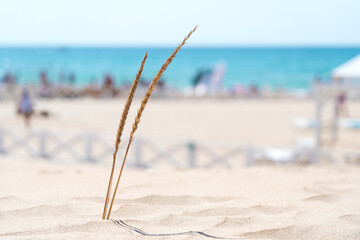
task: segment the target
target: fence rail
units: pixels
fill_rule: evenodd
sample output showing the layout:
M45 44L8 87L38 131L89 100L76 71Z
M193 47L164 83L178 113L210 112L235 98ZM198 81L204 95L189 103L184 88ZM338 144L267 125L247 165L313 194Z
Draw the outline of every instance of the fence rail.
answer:
M92 162L111 161L112 154L114 150L114 136L108 133L68 131L43 129L35 129L31 130L27 129L12 127L0 127L0 154L7 154L20 153L29 155L35 157L47 159L56 158L70 158L85 162ZM201 142L188 140L161 139L153 140L148 138L136 137L133 143L128 159L129 164L136 167L146 167L161 164L169 164L176 167L207 167L220 166L229 167L234 165L243 164L246 147L242 145L235 145L230 147L225 144L206 144ZM119 151L124 150L122 144ZM119 155L121 158L121 151Z
M207 168L216 166L231 167L242 165L250 166L260 161L266 160L276 164L282 164L292 162L297 162L305 160L308 163L318 162L321 158L331 162L337 162L341 159L349 163L360 163L360 156L359 152L353 151L342 151L338 152L327 149L310 148L304 149L282 149L266 148L257 146L236 144L209 142L205 142L186 140L162 139L152 139L140 137L136 137L129 153L127 164L141 168L157 165L165 164L177 167L205 167ZM64 130L48 129L27 129L15 127L4 127L0 126L0 154L7 154L20 153L43 159L60 158L68 158L83 162L111 162L114 149L114 140L115 136L110 133L102 132L84 132ZM124 144L120 144L120 150L118 156L121 157L124 150Z

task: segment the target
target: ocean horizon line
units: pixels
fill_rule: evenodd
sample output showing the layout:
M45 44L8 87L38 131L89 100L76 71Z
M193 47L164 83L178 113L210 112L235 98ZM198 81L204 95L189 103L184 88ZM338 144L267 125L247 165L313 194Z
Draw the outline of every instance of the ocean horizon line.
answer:
M96 45L98 44L90 45L53 45L49 44L27 45L0 45L0 49L144 49L148 48L153 49L167 49L172 48L178 45L104 45ZM358 45L192 45L184 46L184 48L189 49L360 49L360 44Z

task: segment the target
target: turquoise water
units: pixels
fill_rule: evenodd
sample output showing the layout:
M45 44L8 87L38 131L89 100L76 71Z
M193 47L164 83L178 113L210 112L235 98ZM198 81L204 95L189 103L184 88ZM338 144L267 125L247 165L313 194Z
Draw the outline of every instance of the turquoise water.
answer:
M329 79L331 70L335 67L360 53L360 48L185 48L178 55L165 73L164 80L170 85L177 88L183 88L191 85L192 79L200 68L210 68L220 61L225 61L227 69L223 85L228 88L238 83L246 85L251 84L257 84L261 86L281 87L291 89L308 88L316 75L324 79ZM15 73L20 83L38 83L40 70L46 70L52 83L58 82L61 74L75 73L76 79L76 85L83 85L93 81L101 82L101 80L106 73L110 73L114 76L117 83L129 82L133 80L145 52L148 51L149 56L143 74L144 78L151 79L156 73L164 61L171 53L174 48L0 48L0 76L9 71Z

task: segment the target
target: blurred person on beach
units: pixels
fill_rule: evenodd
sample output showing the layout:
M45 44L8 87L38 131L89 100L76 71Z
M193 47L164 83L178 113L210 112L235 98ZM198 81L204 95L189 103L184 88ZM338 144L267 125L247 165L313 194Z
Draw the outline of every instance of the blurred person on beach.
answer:
M141 77L139 81L139 86L145 88L146 89L150 83L151 82L147 79L143 77Z
M196 96L205 96L208 91L209 86L210 82L210 78L212 71L212 69L200 69L196 74L193 80L192 81L194 89L194 92Z
M257 84L255 83L254 83L250 85L249 88L249 94L252 96L258 96L259 94L259 88Z
M15 75L14 75L10 72L8 72L4 74L2 78L2 83L8 85L15 85L16 83L16 79Z
M104 79L102 93L105 96L109 96L113 97L117 95L117 91L114 84L114 79L111 74L106 74L105 78Z
M209 77L211 73L211 70L209 69L199 69L192 81L193 87L195 87L200 84L207 84Z
M56 84L55 89L56 96L61 96L65 95L67 88L65 81L66 81L66 75L65 71L60 71L58 79L58 83Z
M18 104L17 112L24 117L25 123L26 126L30 126L30 119L33 113L33 104L28 90L27 89L23 89L22 91L20 100Z
M101 93L101 88L98 83L98 80L96 78L92 78L90 81L90 84L87 85L83 88L82 93L84 95L89 95L93 97L99 97Z
M349 116L348 108L346 103L347 101L347 99L346 92L342 91L337 96L335 106L336 115L339 116L343 115L345 116Z
M246 92L246 88L243 84L239 83L235 84L234 85L231 89L230 92L232 95L244 95Z
M64 96L64 97L69 98L73 98L77 96L77 93L75 87L76 80L76 76L74 72L70 72L67 77L68 81L68 82L65 95Z
M160 91L164 91L166 87L166 82L164 78L160 78L162 79L159 79L158 83L157 86L158 84L158 88Z
M40 74L40 96L46 98L51 97L51 85L49 80L45 71L42 71Z
M71 72L68 77L69 84L72 86L74 86L76 83L76 76L74 72Z
M1 79L1 86L5 87L4 88L4 94L2 94L7 96L5 97L10 97L11 99L14 95L15 97L16 87L16 75L9 71L4 74Z

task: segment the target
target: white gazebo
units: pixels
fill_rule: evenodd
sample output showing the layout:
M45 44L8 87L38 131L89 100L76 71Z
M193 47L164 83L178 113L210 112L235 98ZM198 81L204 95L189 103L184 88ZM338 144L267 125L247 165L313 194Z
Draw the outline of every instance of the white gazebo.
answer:
M329 102L334 105L332 125L332 140L334 144L337 140L338 136L339 114L336 109L337 99L340 93L344 93L349 94L354 93L359 94L360 90L360 54L355 57L337 67L332 70L332 81L327 83L316 83L313 85L315 104L316 104L315 117L316 121L315 128L315 133L316 147L321 148L323 144L322 139L323 124L322 119L322 112L325 105Z

